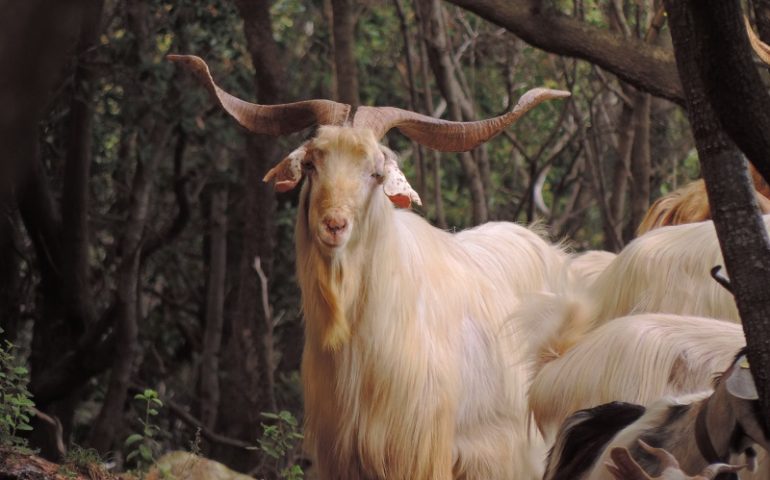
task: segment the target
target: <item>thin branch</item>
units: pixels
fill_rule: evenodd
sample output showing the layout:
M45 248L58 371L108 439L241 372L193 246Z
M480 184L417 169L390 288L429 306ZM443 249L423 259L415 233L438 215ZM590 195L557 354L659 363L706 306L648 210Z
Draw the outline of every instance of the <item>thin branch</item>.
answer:
M164 403L168 406L170 412L185 423L200 430L202 436L210 442L241 449L251 450L254 449L254 445L219 434L206 427L202 422L194 417L182 406L169 399L163 399Z

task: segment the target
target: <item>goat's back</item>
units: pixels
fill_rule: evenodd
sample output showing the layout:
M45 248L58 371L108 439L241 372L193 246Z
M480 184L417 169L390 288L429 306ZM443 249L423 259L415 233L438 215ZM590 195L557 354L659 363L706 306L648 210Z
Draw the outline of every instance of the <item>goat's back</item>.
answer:
M647 312L660 312L716 318L738 322L739 318L732 295L714 281L709 274L712 267L724 264L713 224L709 221L693 224L664 227L650 231L627 245L596 279L591 286L590 293L591 301L596 307L595 319L598 324L629 314ZM770 224L770 216L764 216L765 225Z
M710 388L714 374L730 364L735 354L745 343L742 328L736 324L707 318L666 314L641 314L616 319L589 333L562 356L545 364L535 376L529 390L529 404L535 420L548 439L552 438L561 423L575 411L615 401L646 405L664 396L688 394Z

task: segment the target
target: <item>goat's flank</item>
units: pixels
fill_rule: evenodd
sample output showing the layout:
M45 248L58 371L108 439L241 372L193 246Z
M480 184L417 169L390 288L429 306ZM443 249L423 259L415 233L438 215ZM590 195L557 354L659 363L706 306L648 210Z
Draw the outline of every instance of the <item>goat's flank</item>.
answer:
M666 314L639 314L613 320L584 335L586 320L580 303L546 297L525 306L516 316L528 315L529 321L542 326L529 343L535 350L528 356L541 359L530 387L528 400L535 422L550 442L556 430L567 417L576 411L616 400L645 406L666 395L680 395L709 389L714 373L730 363L735 352L746 343L740 325L707 318ZM527 319L515 319L520 324Z

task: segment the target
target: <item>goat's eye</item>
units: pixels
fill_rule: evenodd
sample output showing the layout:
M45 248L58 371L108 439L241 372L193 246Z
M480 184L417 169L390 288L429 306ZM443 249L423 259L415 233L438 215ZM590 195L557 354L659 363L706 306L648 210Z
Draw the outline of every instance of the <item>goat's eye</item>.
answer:
M379 172L376 171L371 174L371 177L378 181L378 182L382 180L383 178L383 174Z
M307 172L310 172L315 171L315 164L314 166L313 162L304 162L300 165L302 165L302 169Z

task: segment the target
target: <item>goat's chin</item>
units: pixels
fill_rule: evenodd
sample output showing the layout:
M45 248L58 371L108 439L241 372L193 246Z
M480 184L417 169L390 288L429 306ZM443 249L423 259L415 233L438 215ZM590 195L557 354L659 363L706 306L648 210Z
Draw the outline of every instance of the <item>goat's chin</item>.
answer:
M339 235L331 236L333 235L316 234L315 244L318 249L324 256L331 257L341 253L348 242L350 235Z

